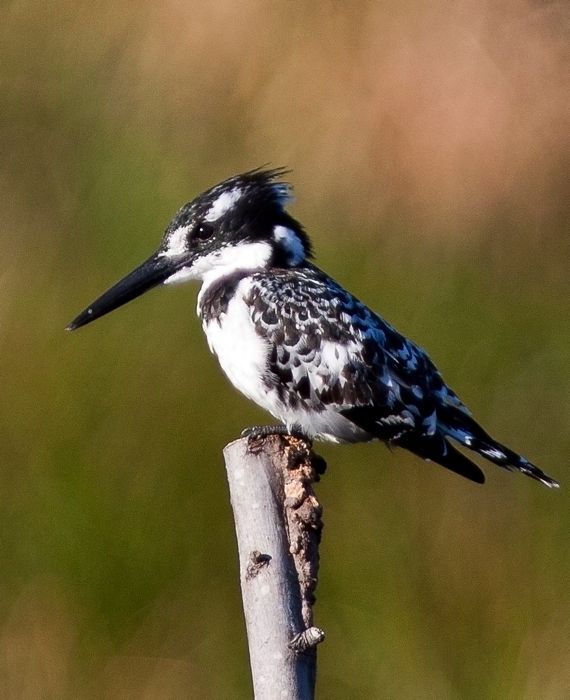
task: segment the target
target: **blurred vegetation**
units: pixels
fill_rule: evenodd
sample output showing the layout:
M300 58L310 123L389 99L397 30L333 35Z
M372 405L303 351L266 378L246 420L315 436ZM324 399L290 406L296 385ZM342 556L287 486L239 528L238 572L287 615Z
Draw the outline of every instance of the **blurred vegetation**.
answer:
M2 237L0 361L3 397L0 426L0 694L1 698L248 698L250 690L232 524L221 456L222 445L265 417L228 385L207 349L194 313L196 288L160 289L73 336L62 329L79 310L152 251L172 213L184 202L223 177L265 163L291 166L298 199L292 210L313 236L318 263L428 349L448 379L489 429L561 481L560 494L489 465L483 489L403 453L372 446L321 448L330 465L319 491L326 508L317 618L328 634L319 652L319 690L321 698L563 699L570 689L569 425L570 417L570 259L568 175L568 5L560 2L289 2L69 2L34 3L13 0L0 8L0 233Z

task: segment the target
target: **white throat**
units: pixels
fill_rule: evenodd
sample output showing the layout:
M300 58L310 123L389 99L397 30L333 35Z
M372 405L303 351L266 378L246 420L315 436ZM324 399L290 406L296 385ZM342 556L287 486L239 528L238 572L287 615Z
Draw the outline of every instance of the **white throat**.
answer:
M203 283L199 293L197 302L198 308L204 295L210 286L218 280L239 270L253 271L266 268L272 256L272 247L266 242L256 242L254 243L245 243L235 246L229 245L197 259L190 267L181 268L165 280L164 284L177 284L192 280L201 280Z

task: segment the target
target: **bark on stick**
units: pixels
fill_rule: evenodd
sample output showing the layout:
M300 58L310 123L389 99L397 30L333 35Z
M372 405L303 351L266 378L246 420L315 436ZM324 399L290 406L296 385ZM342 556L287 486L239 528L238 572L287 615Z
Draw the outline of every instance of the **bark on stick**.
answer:
M313 625L312 607L318 572L318 547L322 525L321 508L311 487L323 470L324 462L313 454L305 442L293 436L272 435L256 440L243 438L227 445L224 452L239 551L240 577L255 700L313 700L316 675L316 645L325 638L323 632Z

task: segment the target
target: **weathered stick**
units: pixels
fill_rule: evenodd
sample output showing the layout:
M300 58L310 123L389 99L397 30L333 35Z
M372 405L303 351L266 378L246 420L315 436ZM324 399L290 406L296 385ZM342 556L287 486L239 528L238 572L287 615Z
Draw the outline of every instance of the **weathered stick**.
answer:
M316 675L316 645L324 639L324 633L312 625L312 607L318 572L318 547L322 525L321 508L312 490L312 484L323 470L324 462L313 454L306 442L291 436L272 435L258 440L243 438L227 445L224 452L239 551L240 577L254 691L256 700L313 700Z

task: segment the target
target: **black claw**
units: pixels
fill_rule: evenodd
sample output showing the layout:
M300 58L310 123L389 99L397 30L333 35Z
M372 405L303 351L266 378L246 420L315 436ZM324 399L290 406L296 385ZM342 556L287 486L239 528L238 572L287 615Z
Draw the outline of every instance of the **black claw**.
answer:
M257 440L272 435L286 435L290 433L285 425L259 425L246 428L242 430L241 435L243 437L247 437L251 441Z
M307 436L298 426L294 426L289 430L287 426L281 424L279 425L267 425L253 426L242 430L241 435L243 437L247 437L251 443L252 442L272 435L277 435L292 436L304 441L310 446L312 446L312 439Z

